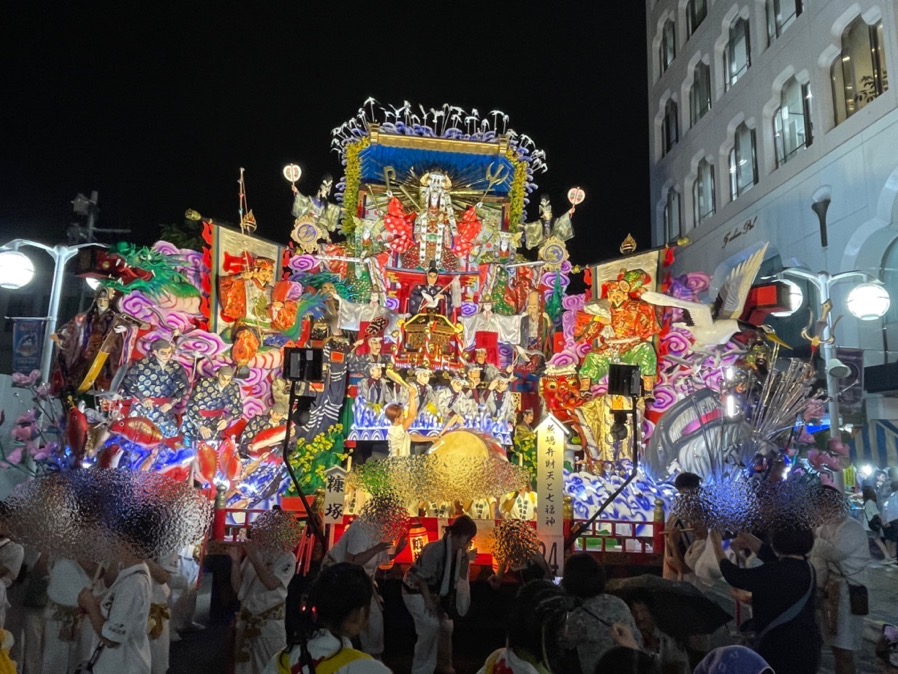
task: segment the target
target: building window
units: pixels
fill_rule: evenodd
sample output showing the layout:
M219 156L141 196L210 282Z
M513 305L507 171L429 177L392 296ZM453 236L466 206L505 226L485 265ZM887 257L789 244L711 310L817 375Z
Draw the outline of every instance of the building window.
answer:
M669 99L665 105L665 109L662 128L662 156L666 155L678 141L678 105L673 99Z
M768 46L786 30L803 11L803 4L802 0L766 0L765 6L768 38Z
M883 46L884 38L882 21L870 26L860 16L843 31L841 41L842 52L831 65L831 72L835 119L837 125L865 106L888 89L885 55Z
M696 30L707 15L707 0L689 0L686 7L687 35L691 36Z
M681 218L680 193L674 188L670 188L667 193L665 205L663 213L664 235L666 243L674 242L682 236Z
M734 144L729 153L730 196L733 201L757 184L757 169L755 131L743 123L737 127L734 137Z
M699 61L694 70L692 87L690 90L690 127L694 126L696 122L704 116L711 108L711 90L710 69L708 65Z
M703 158L699 163L697 169L697 176L693 184L693 206L694 226L697 226L715 213L715 184L713 170L713 165Z
M666 71L673 61L676 55L676 43L675 24L673 20L669 18L665 23L662 29L662 34L659 49L659 58L660 68L662 73Z
M779 166L791 160L797 152L808 146L812 143L812 130L810 118L810 98L808 86L801 84L793 77L785 83L781 91L781 105L774 114L774 141L777 164Z
M750 66L750 48L749 25L748 20L744 18L738 18L731 26L729 30L729 40L724 51L725 90L729 90L747 71Z

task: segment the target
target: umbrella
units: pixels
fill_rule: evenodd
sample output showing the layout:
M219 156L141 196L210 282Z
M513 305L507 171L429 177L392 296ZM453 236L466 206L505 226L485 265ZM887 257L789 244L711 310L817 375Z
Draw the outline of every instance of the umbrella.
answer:
M732 616L694 586L688 582L668 580L649 574L629 578L609 580L605 591L626 601L639 596L646 596L651 599L653 606L652 612L659 629L673 637L683 640L691 634L711 634L731 620Z

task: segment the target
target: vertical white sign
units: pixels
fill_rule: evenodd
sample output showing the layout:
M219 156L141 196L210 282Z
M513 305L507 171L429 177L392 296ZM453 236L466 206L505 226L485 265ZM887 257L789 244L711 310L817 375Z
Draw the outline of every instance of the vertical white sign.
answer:
M550 413L536 428L537 442L537 534L546 547L545 555L551 566L557 566L556 574L561 575L563 563L563 467L565 444L567 429Z
M347 471L339 465L334 465L326 471L325 478L325 497L323 519L323 524L337 524L342 523L343 519L346 491L346 479Z

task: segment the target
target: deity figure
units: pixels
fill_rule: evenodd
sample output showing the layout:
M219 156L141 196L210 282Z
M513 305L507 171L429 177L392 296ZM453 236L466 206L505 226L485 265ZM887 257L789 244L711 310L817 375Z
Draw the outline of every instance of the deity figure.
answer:
M490 362L490 354L488 349L480 347L474 350L473 360L467 366L467 371L475 370L479 370L480 380L485 384L489 384L499 377L501 373L500 369ZM510 374L513 370L513 365L509 365L505 371Z
M417 408L420 413L426 411L432 414L436 414L438 410L436 406L436 396L433 388L430 383L432 372L429 368L423 367L417 367L414 373L414 381L409 383L409 387L416 391L418 404ZM406 402L408 393L408 387L401 392L403 400L397 402Z
M510 378L499 376L489 385L492 387L487 394L486 405L487 412L493 421L507 425L510 430L516 416L515 403L515 399L513 395L509 390Z
M640 268L621 272L616 279L605 283L602 291L603 299L607 299L610 305L610 321L602 330L591 352L585 358L579 373L581 391L588 391L593 384L606 377L612 362L639 366L642 374L644 390L652 391L657 368L657 357L652 339L661 331L653 307L638 298L650 276Z
M554 218L549 196L544 195L540 197L538 220L524 224L525 244L528 250L538 247L551 237L558 239L562 242L570 240L574 236L571 218L573 208L558 218Z
M239 269L236 273L220 278L218 283L221 308L220 313L225 320L231 322L242 320L251 325L263 327L268 327L271 323L270 309L272 286L275 270L275 261L269 258L261 257L253 258L248 254L242 258L226 258L226 269Z
M306 252L314 252L318 247L317 242L321 239L329 242L331 233L337 230L341 212L341 207L328 201L333 185L333 177L329 174L325 174L322 178L318 191L315 195L307 196L300 193L294 184L292 189L295 196L292 213L296 219L291 236Z
M249 419L241 435L239 447L239 453L242 458L249 458L249 449L254 439L264 431L281 426L285 426L287 422L287 413L288 409L286 404L275 404L269 409L267 413L258 414Z
M378 413L385 405L395 401L395 392L391 383L383 378L383 366L380 362L372 361L368 367L368 376L359 383L359 394L366 404L373 408Z
M53 385L56 391L68 390L82 392L92 387L98 390L108 390L115 374L121 366L125 357L124 336L129 328L121 322L126 318L111 306L115 293L111 288L100 288L96 293L93 303L85 313L79 314L60 328L51 338L58 348Z
M540 295L538 291L533 290L528 293L525 312L521 318L519 349L529 352L538 351L544 356L549 352L552 324L548 316L541 308Z
M417 285L413 289L409 299L409 310L412 315L423 313L437 313L448 317L452 310L451 297L447 292L447 288L439 286L438 281L439 271L432 265L428 270L426 276L426 283Z
M185 369L176 361L172 360L175 350L174 346L169 340L157 339L150 345L149 352L145 357L130 367L123 382L123 391L125 395L134 398L130 411L130 416L146 417L156 425L164 437L171 438L178 434L179 424L173 410L187 392L189 384Z
M365 376L369 371L370 366L375 364L383 366L392 361L390 354L384 352L383 345L383 338L377 335L373 335L366 338L360 339L355 342L353 346L360 351L359 347L366 346L366 354L357 353L353 355L350 361L350 370L355 374Z
M467 369L467 385L468 389L466 395L470 403L472 413L483 411L487 400L487 396L489 392L488 386L483 379L483 370L475 364Z
M189 399L182 426L185 438L191 442L216 440L227 426L241 415L243 406L240 387L234 380L235 369L231 366L222 366L216 372L214 376L201 379L196 385Z
M464 328L465 347L486 350L486 362L493 366L499 366L498 342L517 344L520 339L520 316L501 316L494 313L492 302L482 302L479 313L469 317L463 317L459 319Z
M465 417L471 413L469 401L464 392L466 381L463 377L455 376L450 379L450 384L449 388L443 388L438 391L438 405L441 417L444 421L443 432L450 430L454 426L462 424Z
M450 193L451 179L443 173L435 171L425 174L421 179L421 203L414 223L413 234L416 249L409 247L403 263L408 267L423 266L429 262L451 269L457 268L457 258L467 256L473 248L482 226L474 206L469 207L457 221ZM396 226L407 217L394 207L389 217ZM388 229L402 229L385 222Z
M514 438L516 444L535 437L535 432L533 426L535 414L533 409L527 408L522 411L520 420L514 429Z

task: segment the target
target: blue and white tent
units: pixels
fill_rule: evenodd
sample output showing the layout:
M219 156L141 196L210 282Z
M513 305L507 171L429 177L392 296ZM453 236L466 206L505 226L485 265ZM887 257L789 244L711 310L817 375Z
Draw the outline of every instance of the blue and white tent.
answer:
M872 464L880 468L891 467L898 467L898 427L892 421L884 420L872 420L865 425L860 433L854 436L850 443L852 461L855 465Z

